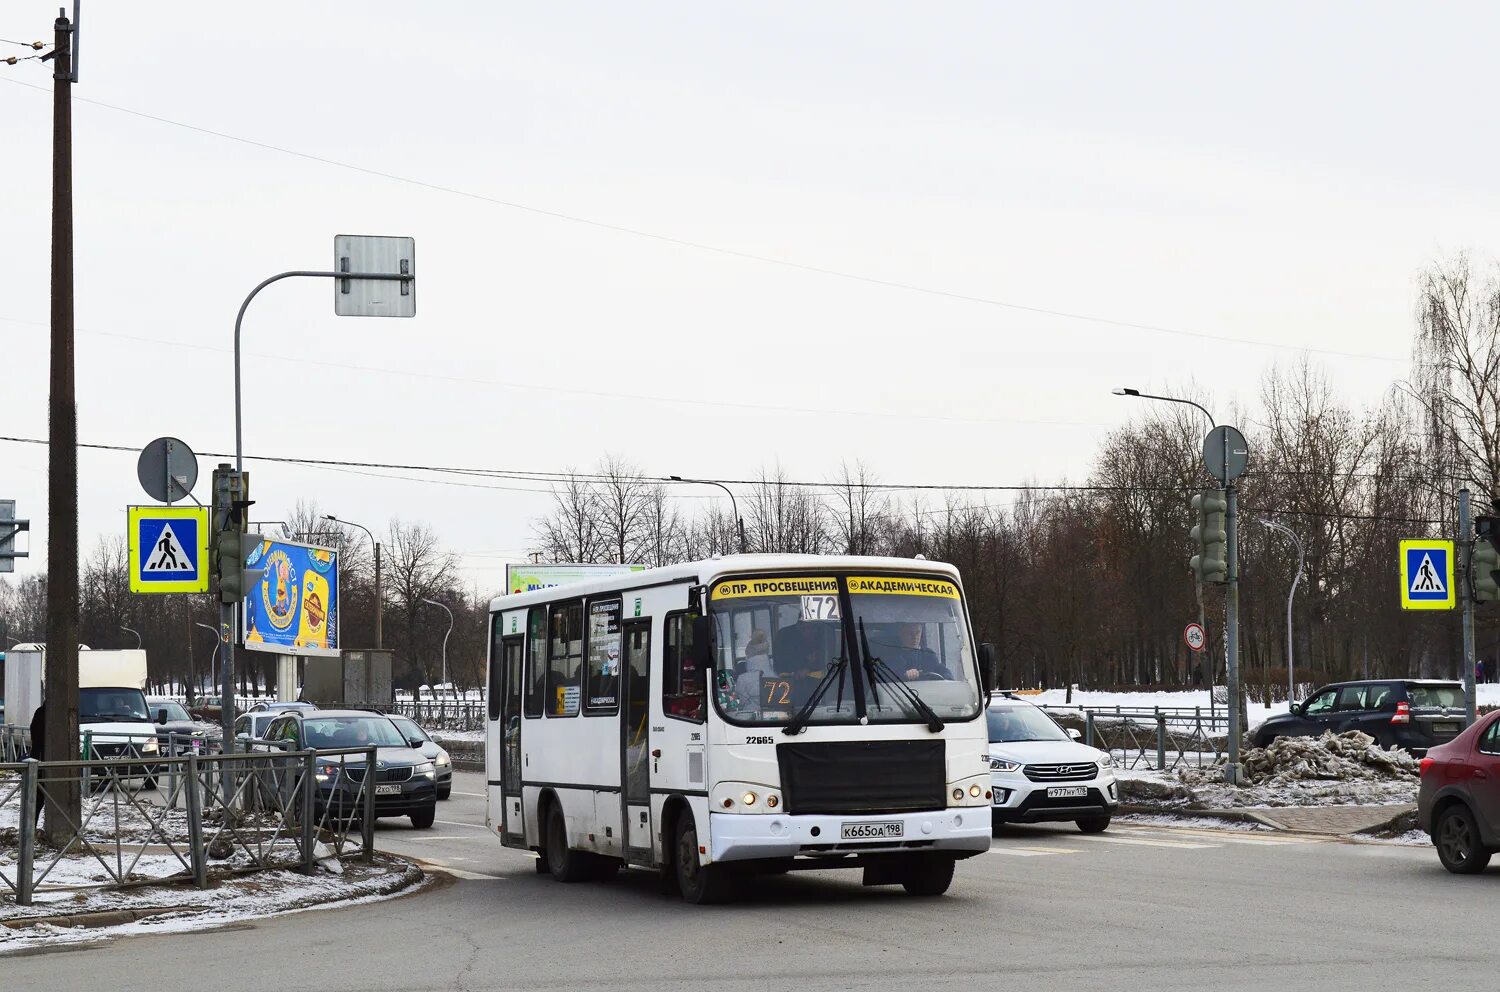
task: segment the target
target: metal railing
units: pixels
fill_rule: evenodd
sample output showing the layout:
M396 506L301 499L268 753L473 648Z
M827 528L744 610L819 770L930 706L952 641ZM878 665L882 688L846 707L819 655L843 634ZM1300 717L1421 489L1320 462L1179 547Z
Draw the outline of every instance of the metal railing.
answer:
M1041 707L1061 724L1081 729L1084 743L1108 752L1120 767L1130 770L1168 771L1180 766L1203 766L1216 764L1224 760L1228 731L1228 714L1222 710L1210 711L1195 707L1155 707L1151 708L1062 706L1050 705Z
M419 699L399 699L387 707L388 711L409 717L425 728L458 731L484 730L486 717L486 703L482 700L435 697Z
M14 860L0 847L0 899L8 893L27 906L38 892L188 882L205 889L214 875L280 868L312 873L320 859L373 858L376 776L347 774L346 768L375 768L376 747L287 751L277 742L252 741L253 750L229 754L140 755L61 762L0 762L0 833L14 821L17 838ZM64 818L61 844L50 844L35 828L42 805L49 816L62 815L53 798L72 788L81 789L81 819Z

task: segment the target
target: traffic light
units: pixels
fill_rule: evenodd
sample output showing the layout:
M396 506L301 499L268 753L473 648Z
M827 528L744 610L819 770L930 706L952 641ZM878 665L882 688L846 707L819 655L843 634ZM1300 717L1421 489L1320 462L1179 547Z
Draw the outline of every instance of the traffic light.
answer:
M214 536L213 561L220 601L227 604L237 604L246 598L252 588L259 584L265 572L264 568L246 568L246 561L260 546L264 539L262 534L234 529L218 531Z
M1500 517L1480 515L1475 518L1475 538L1471 555L1471 578L1474 601L1479 602L1500 600Z
M1200 583L1226 583L1228 579L1226 516L1228 505L1224 490L1213 490L1192 496L1191 504L1197 521L1190 534L1190 539L1199 551L1190 559L1190 567Z

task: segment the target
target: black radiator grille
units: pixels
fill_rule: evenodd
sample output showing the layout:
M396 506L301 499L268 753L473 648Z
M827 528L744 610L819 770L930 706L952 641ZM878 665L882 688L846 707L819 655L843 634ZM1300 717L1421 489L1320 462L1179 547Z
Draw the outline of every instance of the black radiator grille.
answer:
M832 814L897 812L946 808L946 759L943 739L908 741L852 741L779 744L777 751L784 800L789 814L827 813Z

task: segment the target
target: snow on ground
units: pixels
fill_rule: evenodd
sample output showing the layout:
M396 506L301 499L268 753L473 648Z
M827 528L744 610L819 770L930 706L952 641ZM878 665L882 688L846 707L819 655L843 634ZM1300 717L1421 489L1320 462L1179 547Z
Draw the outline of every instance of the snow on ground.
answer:
M430 735L440 744L447 742L466 742L479 743L485 741L485 731L481 730L461 731L439 730L431 730Z
M1276 832L1274 828L1264 824L1252 821L1235 820L1219 817L1200 817L1154 814L1133 814L1116 815L1114 822L1128 825L1207 829L1241 832Z
M0 923L19 919L111 911L162 912L137 921L106 928L69 929L46 925L11 928L0 925L0 955L43 944L84 943L117 936L177 932L221 926L248 919L315 908L342 907L396 897L421 882L421 872L403 860L380 855L373 866L355 862L344 863L342 875L322 872L308 877L294 871L270 871L231 877L204 891L182 884L141 887L117 891L94 890L54 894L30 907L17 906L7 898L0 898Z

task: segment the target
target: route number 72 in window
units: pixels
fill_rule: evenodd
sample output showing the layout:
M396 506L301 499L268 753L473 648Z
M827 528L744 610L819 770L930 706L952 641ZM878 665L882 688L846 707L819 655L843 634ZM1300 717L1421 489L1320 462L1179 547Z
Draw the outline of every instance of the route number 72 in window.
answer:
M841 620L838 595L802 595L802 621L835 620Z

